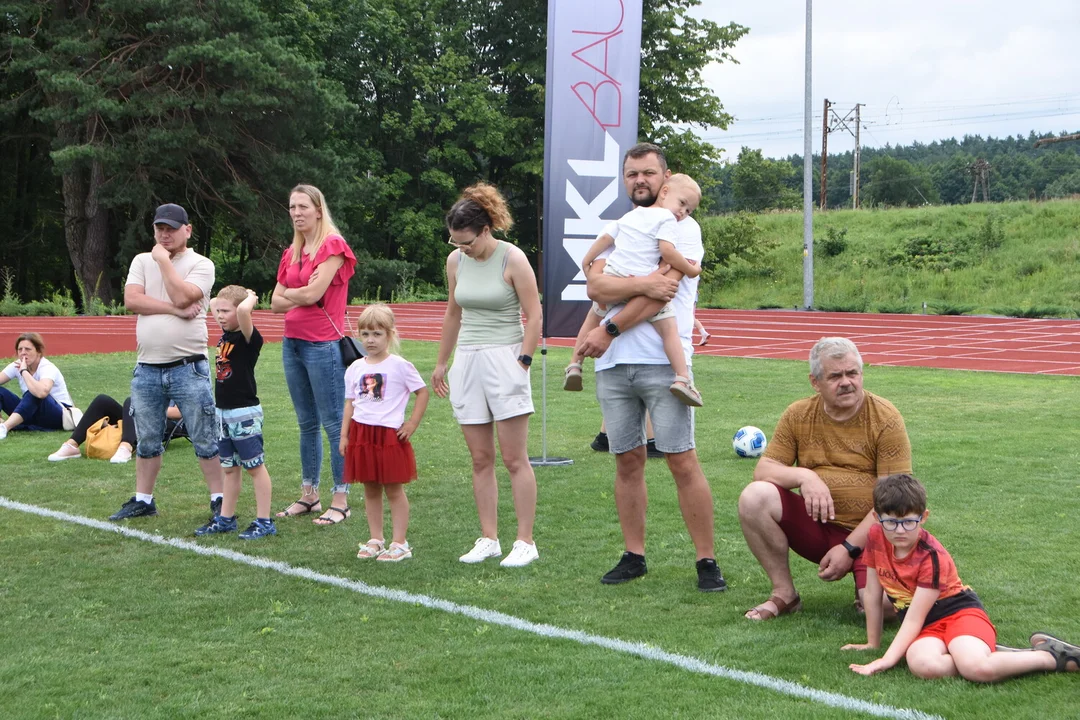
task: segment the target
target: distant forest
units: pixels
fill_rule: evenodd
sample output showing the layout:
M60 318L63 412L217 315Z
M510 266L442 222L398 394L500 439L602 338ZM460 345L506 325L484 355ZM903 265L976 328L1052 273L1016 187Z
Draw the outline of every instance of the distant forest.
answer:
M1080 140L1071 140L1034 147L1037 140L1056 136L1031 134L999 138L975 136L909 145L862 149L860 161L860 206L912 206L930 204L959 204L971 202L978 174L972 171L980 160L989 164L985 193L990 202L1054 198L1080 194ZM780 160L764 158L760 151L743 147L736 162L715 166L706 191L708 213L796 208L802 205L802 155L793 155ZM854 151L828 155L826 191L828 208L851 208ZM816 207L820 194L821 155L813 156L814 177L813 196ZM979 184L976 201L983 201L983 186Z

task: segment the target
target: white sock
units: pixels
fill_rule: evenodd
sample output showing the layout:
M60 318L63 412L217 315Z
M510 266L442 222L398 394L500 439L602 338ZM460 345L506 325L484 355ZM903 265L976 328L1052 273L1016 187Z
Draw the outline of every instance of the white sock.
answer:
M210 496L211 502L215 502L214 501L223 499L223 493L211 493Z
M148 494L140 493L136 492L135 496L136 500L145 504L150 504L153 500L153 494Z

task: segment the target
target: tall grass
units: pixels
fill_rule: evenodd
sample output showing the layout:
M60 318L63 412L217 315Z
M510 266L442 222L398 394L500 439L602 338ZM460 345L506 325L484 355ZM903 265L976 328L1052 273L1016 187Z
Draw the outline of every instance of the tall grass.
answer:
M880 312L921 312L923 307L963 308L976 313L1034 316L1049 315L1073 317L1080 311L1080 201L1064 200L1038 203L1021 202L898 209L874 209L816 212L814 219L815 250L814 263L815 308ZM768 273L701 288L703 306L744 308L800 306L803 298L802 213L775 213L756 216L764 242L776 245L758 262ZM836 237L843 237L843 248L837 252Z

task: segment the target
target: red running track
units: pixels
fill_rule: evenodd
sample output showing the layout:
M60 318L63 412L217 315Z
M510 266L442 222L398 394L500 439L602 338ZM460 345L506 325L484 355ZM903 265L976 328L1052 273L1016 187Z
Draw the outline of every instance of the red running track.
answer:
M812 344L821 337L838 335L850 338L858 345L867 363L878 365L900 365L999 372L1080 375L1080 321L1055 319L1025 319L990 317L903 315L701 309L698 315L711 335L709 344L697 352L713 356L792 359L805 360ZM135 347L134 316L113 317L37 318L0 318L0 357L14 357L14 340L21 331L34 330L44 335L49 356L76 353L133 351ZM438 341L445 302L393 305L401 337L412 340ZM254 319L267 341L281 340L284 322L282 316L259 310ZM549 345L570 346L571 338L551 338ZM347 314L354 320L362 308L352 306ZM211 338L216 336L216 324L210 319Z

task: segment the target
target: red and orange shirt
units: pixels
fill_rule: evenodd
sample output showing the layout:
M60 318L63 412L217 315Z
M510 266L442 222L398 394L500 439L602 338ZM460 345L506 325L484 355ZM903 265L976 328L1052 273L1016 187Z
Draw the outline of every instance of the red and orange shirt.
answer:
M938 540L924 529L919 529L919 540L915 548L903 559L895 558L893 545L888 541L880 524L875 524L870 529L867 543L862 556L867 566L875 570L883 588L902 620L911 604L916 589L921 587L940 590L940 594L924 622L924 626L967 608L983 608L979 598L959 577L954 561Z

